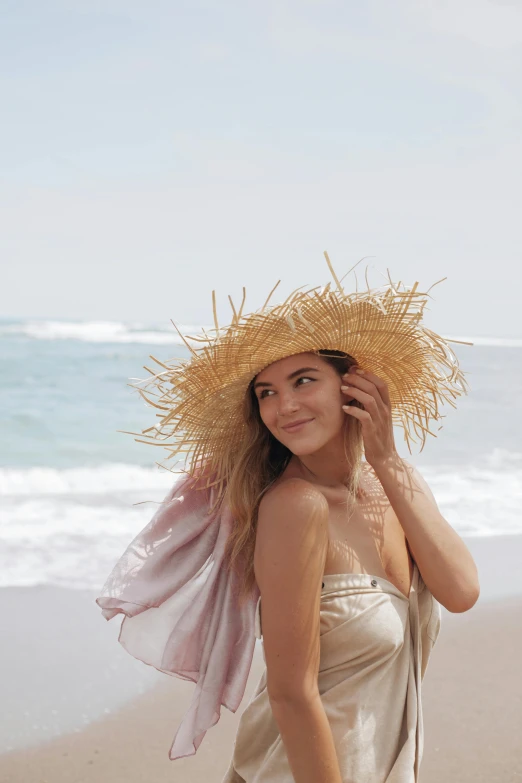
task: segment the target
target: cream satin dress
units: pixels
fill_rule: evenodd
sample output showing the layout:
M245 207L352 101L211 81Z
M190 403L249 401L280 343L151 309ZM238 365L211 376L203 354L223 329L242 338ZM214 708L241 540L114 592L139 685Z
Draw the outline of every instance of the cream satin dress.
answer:
M421 697L421 684L432 648L439 634L441 618L440 606L430 593L414 563L409 599L387 579L365 574L324 574L321 596L319 690L332 731L343 783L418 783L424 736ZM284 746L271 710L266 687L266 660L263 648L265 668L253 695L241 716L230 764L222 783L294 783ZM261 596L256 607L256 638L262 639Z

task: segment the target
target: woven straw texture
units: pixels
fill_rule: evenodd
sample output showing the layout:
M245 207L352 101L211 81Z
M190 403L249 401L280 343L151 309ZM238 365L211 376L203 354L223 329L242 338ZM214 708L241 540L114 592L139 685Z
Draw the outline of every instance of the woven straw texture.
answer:
M441 404L448 403L454 407L456 398L467 393L467 384L457 358L449 345L450 341L427 329L422 323L423 311L430 297L429 291L421 292L416 282L411 288L390 282L382 287L346 293L325 251L325 256L335 284L294 291L281 304L269 305L274 288L261 309L244 315L245 288L241 305L237 310L231 298L232 322L223 328L218 325L215 295L212 291L215 328L192 336L180 335L189 349L190 357L163 361L150 357L160 368L159 373L145 367L150 376L132 385L157 412L159 422L137 434L136 441L164 447L169 453L166 459L187 454L185 470L194 475L201 465L206 465L218 485L229 476L246 426L243 417L243 401L251 380L271 363L294 354L322 349L339 350L348 353L363 368L381 377L388 384L394 424L402 427L409 452L412 442L420 443L421 451L428 435L436 436L432 426L442 418Z

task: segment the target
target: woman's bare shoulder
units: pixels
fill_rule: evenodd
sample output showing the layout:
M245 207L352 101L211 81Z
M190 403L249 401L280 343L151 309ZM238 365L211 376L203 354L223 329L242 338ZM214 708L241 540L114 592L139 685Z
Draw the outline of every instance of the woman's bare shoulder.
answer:
M305 479L294 476L288 476L277 479L266 492L261 500L259 508L259 515L262 515L264 511L268 509L273 510L274 506L280 507L282 511L287 507L295 508L296 503L302 507L323 506L328 504L323 494L318 487Z

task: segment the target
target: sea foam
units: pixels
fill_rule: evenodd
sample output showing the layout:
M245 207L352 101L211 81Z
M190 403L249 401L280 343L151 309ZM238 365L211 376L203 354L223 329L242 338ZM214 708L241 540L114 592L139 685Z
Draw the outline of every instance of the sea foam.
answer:
M108 464L93 468L74 468L59 470L50 468L0 469L0 586L51 584L80 589L100 589L114 564L134 537L149 521L178 476L169 472L121 464ZM464 466L423 466L421 472L433 492L442 513L459 534L470 536L490 536L522 533L522 454L497 449L486 458Z
M37 340L74 340L90 343L124 343L169 344L182 345L183 341L172 324L168 321L161 325L157 324L103 320L88 320L84 321L29 319L24 321L5 323L0 323L0 337L21 336ZM470 342L477 346L505 347L522 348L522 338L486 336L466 336L444 335L446 339L461 342ZM214 327L209 325L188 325L175 322L177 327L183 335L199 335L203 329L211 333Z

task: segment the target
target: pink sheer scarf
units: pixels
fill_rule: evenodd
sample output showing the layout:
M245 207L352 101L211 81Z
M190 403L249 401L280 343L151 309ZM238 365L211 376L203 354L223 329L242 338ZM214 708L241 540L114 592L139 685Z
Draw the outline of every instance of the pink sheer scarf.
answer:
M255 610L259 592L257 586L252 596L240 607L238 601L238 578L234 571L228 572L223 564L224 548L233 520L228 507L208 513L214 502L214 489L194 489L197 479L184 477L175 483L147 526L135 537L115 566L96 601L108 621L119 613L124 614L118 640L131 655L165 673L194 682L196 686L191 704L176 732L168 755L171 760L195 754L208 729L219 721L222 705L235 713L244 694L255 647Z

